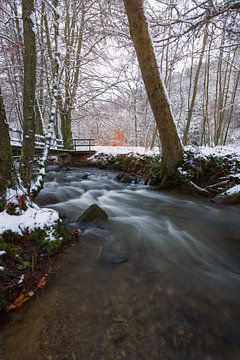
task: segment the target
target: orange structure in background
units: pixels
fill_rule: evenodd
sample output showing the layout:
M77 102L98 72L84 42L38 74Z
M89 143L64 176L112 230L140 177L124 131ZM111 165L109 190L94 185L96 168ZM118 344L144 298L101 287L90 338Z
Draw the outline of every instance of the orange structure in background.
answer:
M126 145L126 137L124 133L122 131L118 130L114 130L113 133L113 138L110 142L110 145L113 146L121 146Z

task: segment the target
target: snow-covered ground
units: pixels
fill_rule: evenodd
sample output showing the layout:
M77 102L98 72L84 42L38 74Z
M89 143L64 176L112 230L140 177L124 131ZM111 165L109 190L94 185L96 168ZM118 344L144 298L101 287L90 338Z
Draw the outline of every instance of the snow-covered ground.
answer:
M143 147L120 146L119 146L96 146L92 149L98 153L102 153L114 155L121 154L133 153L143 155L148 155L150 156L158 154L160 152L158 147L156 147L151 150L147 149Z
M198 156L200 155L207 156L211 155L220 156L224 156L231 155L235 157L236 157L237 160L240 161L240 145L236 146L232 145L230 146L219 146L211 148L212 147L201 147L187 146L186 145L185 150L190 150L195 152L197 157Z
M36 205L32 203L32 207L28 207L26 211L22 211L22 214L18 215L9 215L6 211L0 212L0 235L7 231L11 231L17 234L22 235L26 232L30 232L36 229L41 229L46 231L46 240L51 241L55 239L54 233L55 227L59 219L59 215L55 210L44 208L40 208ZM1 250L1 240L0 242L0 257L6 254L7 251ZM4 266L0 266L0 271L4 271Z
M147 149L143 147L119 146L95 146L91 149L97 152L96 154L102 153L112 155L133 153L136 154L152 156L160 153L159 147L156 147L151 150ZM240 162L240 145L236 146L231 146L218 146L213 148L209 147L204 147L186 146L184 150L190 150L196 154L196 156L205 156L212 155L221 156L232 155L236 156Z
M44 208L41 209L36 206L30 207L25 211L23 211L21 215L9 215L6 211L0 212L0 235L5 231L10 230L16 234L23 235L27 231L31 231L38 228L42 229L46 229L50 241L53 239L53 233L54 227L59 219L59 215L55 210Z

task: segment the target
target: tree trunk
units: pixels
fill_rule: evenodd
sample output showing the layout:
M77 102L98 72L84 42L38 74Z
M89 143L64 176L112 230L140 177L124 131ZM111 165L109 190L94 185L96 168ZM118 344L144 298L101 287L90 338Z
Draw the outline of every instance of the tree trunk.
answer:
M36 73L36 52L34 26L32 19L34 15L34 0L23 0L22 4L23 20L24 46L24 75L23 98L23 131L24 135L20 170L20 174L24 185L28 190L30 188L32 177L33 165L35 148L35 95Z
M4 196L7 188L15 185L15 178L14 174L13 161L12 150L10 140L9 131L4 105L3 99L1 91L1 86L0 89L0 135L1 133L0 140L0 212L3 208L4 204Z
M163 162L163 166L164 182L175 175L177 167L183 162L183 150L181 142L179 138L171 109L165 87L161 79L156 60L150 36L146 19L144 13L143 4L142 0L124 0L125 7L128 18L131 37L133 41L143 79L150 103L158 129L162 146Z
M186 126L184 132L183 140L183 144L186 145L188 141L188 136L192 118L197 94L197 90L200 73L202 67L202 63L208 36L207 26L206 26L200 55L194 79L194 83L192 97L191 96L190 106L188 109L188 114Z
M72 137L71 122L72 124L71 117L71 109L70 109L68 110L67 110L62 113L61 114L61 130L63 139L64 147L64 148L69 149L71 149L73 145L72 141Z

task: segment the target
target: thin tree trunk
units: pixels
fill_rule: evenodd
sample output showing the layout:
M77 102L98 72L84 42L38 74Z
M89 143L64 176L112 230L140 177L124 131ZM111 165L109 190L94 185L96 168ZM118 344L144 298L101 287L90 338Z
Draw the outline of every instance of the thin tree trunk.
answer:
M202 46L200 55L196 71L194 79L194 83L192 97L191 96L190 106L188 110L188 114L186 126L184 132L183 140L183 144L186 145L188 140L188 136L194 109L197 92L198 82L202 65L203 58L208 36L207 26L206 24L206 28L204 34Z
M35 100L36 72L36 53L35 36L33 27L34 25L32 19L34 15L34 0L23 0L22 4L23 18L24 42L24 75L23 98L23 135L24 133L23 142L22 155L21 160L20 173L24 186L29 190L31 184L35 149Z
M230 102L231 108L229 112L226 129L224 139L223 145L226 145L229 128L233 117L233 113L234 107L236 104L236 98L237 90L239 85L240 79L240 71L237 72L237 73L235 82L233 91Z
M164 182L175 175L177 167L183 162L183 152L182 145L179 138L164 85L161 79L148 28L148 25L144 13L143 4L143 0L124 0L125 7L129 23L130 32L134 45L142 75L145 86L160 136L161 145L162 145Z
M13 162L12 150L10 140L9 131L4 105L3 99L1 91L1 86L0 89L0 135L1 133L0 140L0 211L2 211L4 207L4 196L7 188L15 185L15 180Z

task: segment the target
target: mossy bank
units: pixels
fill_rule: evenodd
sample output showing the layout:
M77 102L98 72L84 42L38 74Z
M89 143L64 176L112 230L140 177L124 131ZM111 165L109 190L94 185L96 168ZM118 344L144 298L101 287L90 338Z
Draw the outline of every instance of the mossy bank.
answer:
M188 192L213 198L234 186L240 184L240 159L235 154L223 155L205 155L197 148L185 150L184 155L184 160L182 165L177 172L176 177L172 183L168 184L168 188L172 190L179 190ZM124 183L141 182L152 185L157 189L161 189L161 183L164 176L162 165L161 155L143 155L135 153L121 154L114 155L102 153L98 153L86 160L80 165L89 166L95 166L104 169L113 169L121 172L116 179Z
M43 277L46 278L53 270L53 256L60 252L64 245L69 244L73 237L60 220L55 226L54 231L54 235L51 241L48 237L47 230L40 229L35 229L30 232L26 232L22 235L16 234L10 231L6 231L0 235L0 248L1 252L0 261L0 265L1 269L0 274L0 313L4 312L10 304L14 303L15 299L18 298L19 294L26 294L30 291L34 291L38 289L39 282Z

